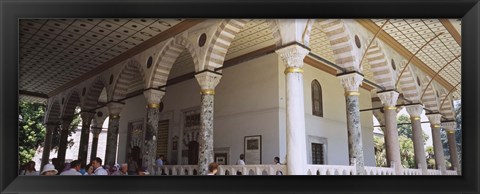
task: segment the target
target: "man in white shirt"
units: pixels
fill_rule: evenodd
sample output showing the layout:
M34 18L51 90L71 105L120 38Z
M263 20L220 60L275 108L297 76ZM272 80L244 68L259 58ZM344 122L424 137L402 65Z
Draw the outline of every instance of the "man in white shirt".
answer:
M91 163L95 170L94 171L93 175L108 175L108 173L104 168L103 170L102 164L102 160L98 157L97 157L93 159Z
M71 168L70 169L65 171L60 174L61 175L83 175L79 172L81 168L81 163L77 160L75 160L70 163L71 164Z
M163 171L163 168L162 170L164 163L164 156L162 155L160 155L156 161L156 169L155 169L157 173L157 175L161 175Z
M244 154L240 154L240 158L236 163L236 165L245 165L244 158ZM237 175L242 175L242 172L241 171L237 171Z

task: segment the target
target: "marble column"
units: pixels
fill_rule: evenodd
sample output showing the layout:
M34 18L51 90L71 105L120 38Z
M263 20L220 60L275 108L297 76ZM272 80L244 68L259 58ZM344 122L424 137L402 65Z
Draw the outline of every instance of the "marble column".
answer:
M43 169L43 166L49 163L51 146L53 134L53 132L58 126L58 124L56 123L47 123L46 126L46 131L43 149L41 164L40 169L40 173Z
M208 171L208 164L214 161L214 154L213 150L214 142L213 126L214 118L214 101L215 87L219 82L222 76L217 73L208 71L204 71L195 75L195 76L201 88L201 95L200 130L198 139L199 141L199 161L198 159L199 170L198 175L207 175Z
M377 94L381 101L384 107L385 130L384 131L385 143L387 159L387 165L391 167L394 166L396 175L402 175L402 169L400 153L400 148L398 134L396 105L399 93L395 91L387 91L385 92L381 92L377 93Z
M286 156L287 172L288 175L307 175L307 169L306 141L305 124L304 96L303 85L303 60L310 50L298 45L291 45L276 50L275 52L279 55L286 67L285 72L284 70L286 81L286 136L287 158Z
M356 169L357 175L365 175L364 164L364 159L362 138L361 129L361 123L359 107L359 96L360 94L358 88L362 84L363 76L355 72L347 74L338 76L342 85L345 90L346 108L347 126L349 157L350 165L355 165Z
M57 154L57 159L58 157L60 167L57 169L63 169L63 167L65 162L66 152L68 140L69 131L71 123L73 119L74 118L63 118L62 120L61 127L60 136L58 153Z
M82 123L82 128L80 140L78 156L78 160L83 162L81 163L83 164L85 164L89 163L85 160L87 160L88 150L88 145L90 129L91 120L92 120L95 114L94 112L83 112L81 113Z
M147 124L145 140L145 147L144 151L143 160L144 165L143 166L147 167L148 172L152 173L156 172L155 167L155 161L157 156L156 149L157 151L158 127L159 117L160 109L159 111L160 106L160 102L165 93L165 92L160 90L154 89L150 89L145 91L144 90L144 94L148 103L147 108Z
M98 142L99 138L99 134L101 133L102 129L101 125L100 127L96 126L92 126L91 129L91 131L93 135L91 147L90 161L87 162L89 162L93 159L97 157Z
M437 169L441 171L442 175L446 174L446 166L444 156L444 152L443 148L440 134L441 126L441 114L437 113L433 113L435 114L430 114L426 115L428 118L431 125L432 135L433 144L435 160L435 164L437 168Z
M112 166L115 164L116 160L116 156L118 136L119 124L120 115L119 115L124 104L116 102L111 102L107 104L107 105L109 112L109 123L107 137L107 143L106 147L105 160L104 165L108 164L108 165Z
M417 105L412 105L406 106L406 109L410 117L412 128L412 140L414 145L415 163L417 165L417 169L421 169L423 175L427 175L427 167L425 150L424 146L425 144L423 135L423 131L421 125L421 120L420 116L423 110L423 106L419 104L415 104Z
M201 88L201 103L200 122L199 145L199 175L206 175L208 172L208 164L214 161L214 157L213 148L214 145L213 140L213 133L214 111L214 101L215 87L219 82L221 78L220 74L208 71L204 71L195 75L196 78Z
M446 123L442 123L442 125L445 129L447 133L447 137L450 154L450 161L454 169L457 171L457 175L461 175L461 171L458 158L457 145L455 133L456 129L455 131L456 123L454 122L444 122Z

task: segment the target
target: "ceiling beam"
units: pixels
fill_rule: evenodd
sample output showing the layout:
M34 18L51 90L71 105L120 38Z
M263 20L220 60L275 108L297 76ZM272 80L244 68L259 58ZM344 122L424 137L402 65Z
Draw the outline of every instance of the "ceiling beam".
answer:
M407 59L411 58L413 54L397 41L387 33L384 31L382 29L378 36L378 38L387 44L401 55ZM425 63L415 56L414 56L411 62L422 71L426 74L432 77L437 73L434 71L429 67ZM369 19L357 19L358 23L360 24L371 32L375 33L378 31L380 27L379 27L373 22ZM450 90L455 87L447 81L442 77L438 76L434 78L437 82L448 90Z
M461 36L457 30L455 28L451 22L447 19L439 19L439 20L442 24L444 26L454 39L459 45L461 48Z
M31 96L34 97L47 99L50 97L46 94L40 93L27 91L23 90L19 90L19 95Z
M80 83L85 80L97 75L106 70L144 51L169 38L173 37L178 34L206 20L204 19L187 19L157 35L145 41L125 52L98 66L82 75L48 93L48 96L53 96L63 91Z

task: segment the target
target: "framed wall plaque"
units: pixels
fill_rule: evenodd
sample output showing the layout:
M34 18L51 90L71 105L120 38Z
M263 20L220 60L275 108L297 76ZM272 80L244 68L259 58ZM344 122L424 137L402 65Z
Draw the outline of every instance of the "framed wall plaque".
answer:
M245 136L244 142L244 146L245 164L262 164L261 155L262 144L261 135L256 135L254 136Z

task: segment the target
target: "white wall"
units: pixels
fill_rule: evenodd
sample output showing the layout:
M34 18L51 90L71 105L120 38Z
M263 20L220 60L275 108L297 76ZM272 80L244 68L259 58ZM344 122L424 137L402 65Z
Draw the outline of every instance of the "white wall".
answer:
M126 100L125 104L120 113L119 132L118 144L117 155L117 163L121 163L126 162L126 154L128 143L127 144L128 123L133 121L144 120L144 123L147 115L146 108L147 104L144 95L140 95ZM145 130L145 125L144 128Z

